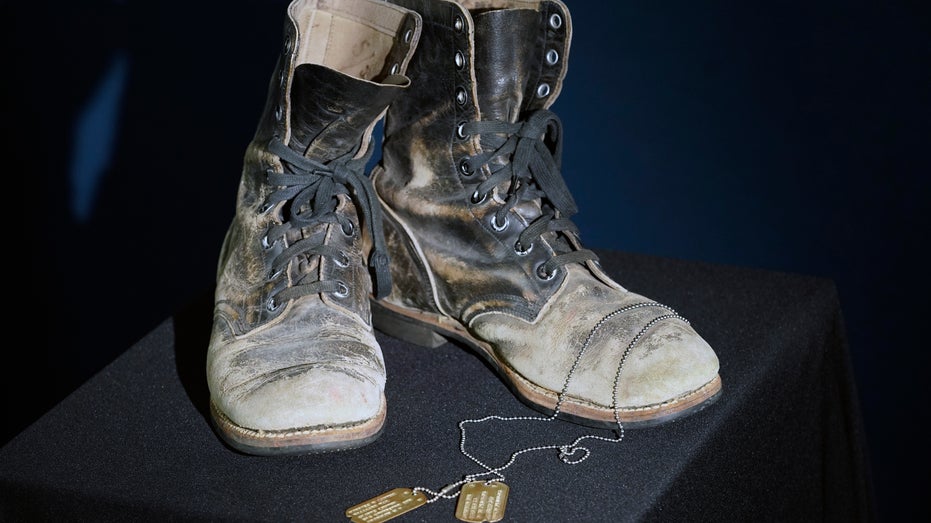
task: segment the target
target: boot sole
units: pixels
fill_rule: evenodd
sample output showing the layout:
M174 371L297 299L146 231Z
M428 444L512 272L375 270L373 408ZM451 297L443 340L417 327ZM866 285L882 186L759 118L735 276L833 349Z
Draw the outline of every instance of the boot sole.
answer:
M531 382L498 357L490 344L474 338L458 323L444 317L403 308L387 303L372 300L372 320L375 328L388 335L425 347L436 348L445 344L450 340L458 341L485 359L496 371L506 385L523 403L537 411L549 415L553 414L558 398L558 392L543 388ZM714 403L721 396L722 384L720 376L716 375L713 379L697 389L667 402L642 407L618 409L618 418L625 428L645 428L664 424L699 411ZM617 426L614 409L566 396L560 407L559 418L578 424L598 428L611 428Z
M386 417L386 400L382 394L380 411L372 419L357 423L333 426L310 427L295 429L266 431L242 427L233 422L211 400L210 404L212 424L225 443L237 450L247 454L265 456L321 453L341 451L362 447L375 441L383 433Z

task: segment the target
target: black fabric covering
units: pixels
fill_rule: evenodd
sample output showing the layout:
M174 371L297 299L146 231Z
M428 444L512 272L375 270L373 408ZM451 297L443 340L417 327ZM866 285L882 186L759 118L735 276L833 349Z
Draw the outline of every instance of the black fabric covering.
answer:
M861 421L837 295L832 281L813 277L599 250L604 267L624 286L677 308L715 348L720 358L724 392L720 400L697 414L660 427L628 431L622 444L589 442L591 457L577 466L566 466L551 452L524 454L505 472L511 492L504 521L873 521L874 507ZM384 435L371 446L339 453L283 457L252 457L229 450L213 433L208 421L204 363L213 297L207 291L201 300L162 324L0 450L0 520L181 520L346 521L344 509L392 488L422 486L437 489L479 469L458 452L458 421L491 414L532 415L476 355L452 344L433 350L414 347L379 333L387 364L389 417ZM610 434L561 421L553 423L485 423L469 431L470 449L487 463L501 464L511 452L530 444L568 443L582 433ZM439 500L394 521L454 521L454 500Z

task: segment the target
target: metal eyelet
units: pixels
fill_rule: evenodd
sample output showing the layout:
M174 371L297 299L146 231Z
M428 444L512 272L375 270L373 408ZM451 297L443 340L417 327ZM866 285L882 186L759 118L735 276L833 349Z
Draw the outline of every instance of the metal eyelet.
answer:
M281 89L284 90L286 84L285 77L285 71L283 67L279 72L279 84Z
M269 242L269 238L268 238L267 234L261 238L261 244L263 248L263 249L267 250L271 248L275 243L276 242Z
M462 106L466 104L468 100L468 96L465 89L461 87L458 87L456 93L456 101L458 105Z
M333 259L334 263L340 268L344 268L348 267L351 261L348 255L345 251L339 251L340 256Z
M514 244L514 249L515 253L519 256L525 256L533 250L534 244L530 243L526 249L522 249L522 246L519 240Z
M468 177L474 175L474 170L471 165L469 158L463 158L459 163L459 169L461 174Z
M549 25L554 29L558 29L563 25L563 21L560 15L554 12L549 18Z
M394 63L396 64L393 64L390 70L390 74L395 75L400 71L400 66L398 63Z
M346 225L341 227L341 230L345 236L350 237L354 235L355 228L353 223L351 222L346 222Z
M267 300L266 304L266 308L269 312L273 312L277 311L280 306L280 304L276 302L275 297L271 297Z
M413 30L412 29L408 29L404 34L404 35L403 39L405 43L410 43L412 39L413 34Z
M454 20L454 24L453 26L455 30L457 33L461 33L463 31L464 27L464 22L461 16L460 15L456 15Z
M344 298L349 296L349 287L342 281L337 282L338 287L339 288L331 293L336 297L340 298Z
M270 203L266 202L261 207L256 210L256 214L260 215L264 215L265 214L274 207L274 205Z
M465 66L465 58L462 52L457 50L454 57L454 61L457 69L462 70Z
M283 50L283 54L287 55L291 53L293 47L293 43L292 39L289 37L285 39L285 41Z
M551 91L549 84L543 83L538 86L536 93L537 97L541 98L545 97L549 95Z
M464 128L466 124L465 122L462 122L457 125L456 134L458 138L462 139L466 139L470 137L470 135L465 133Z
M509 224L509 218L505 214L504 223L499 225L497 221L497 214L493 214L491 220L491 226L496 232L501 232L508 228Z
M549 49L545 55L546 61L549 65L554 65L558 62L559 58L559 53L554 49Z
M550 273L544 271L545 262L537 266L536 273L537 277L544 281L552 280L556 276L557 270L555 270Z
M481 204L485 201L487 197L487 193L479 194L478 189L470 196L470 202L475 205Z
M283 110L280 104L276 105L275 112L275 117L277 121L281 121L283 114Z

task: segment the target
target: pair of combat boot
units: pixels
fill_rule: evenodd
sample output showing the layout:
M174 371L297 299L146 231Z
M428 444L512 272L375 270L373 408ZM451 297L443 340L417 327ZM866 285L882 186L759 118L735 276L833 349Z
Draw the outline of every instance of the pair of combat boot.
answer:
M373 328L420 345L437 346L455 339L488 360L518 398L538 410L597 427L656 424L696 410L712 401L721 390L717 358L711 347L673 309L626 290L602 271L595 253L583 247L571 218L577 208L560 172L562 129L558 117L549 110L564 84L572 27L567 7L558 0L295 0L288 6L283 45L255 136L246 150L234 217L221 250L207 370L213 420L224 441L243 452L260 455L341 450L365 445L379 436L386 420L385 366ZM373 151L372 133L383 116L382 159L370 174L365 171Z

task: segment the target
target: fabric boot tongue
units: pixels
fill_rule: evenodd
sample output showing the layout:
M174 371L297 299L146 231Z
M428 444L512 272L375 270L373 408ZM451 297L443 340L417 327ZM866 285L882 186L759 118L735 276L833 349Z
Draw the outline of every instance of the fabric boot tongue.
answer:
M291 137L289 147L311 159L324 163L344 155L357 147L371 124L403 90L400 84L406 83L406 77L390 76L381 84L355 78L324 66L307 63L295 67L291 90Z
M533 95L533 88L527 84L532 72L540 68L543 55L537 42L541 34L541 20L539 11L527 9L503 9L479 12L473 15L475 37L474 48L474 64L478 102L482 120L496 120L514 123L521 119L528 99ZM523 202L514 208L529 222L540 216L539 205L532 202ZM566 252L572 249L564 238L551 231L543 235L557 252ZM498 148L507 138L502 135L481 135L482 148L488 150ZM507 160L502 158L496 158L496 164Z

